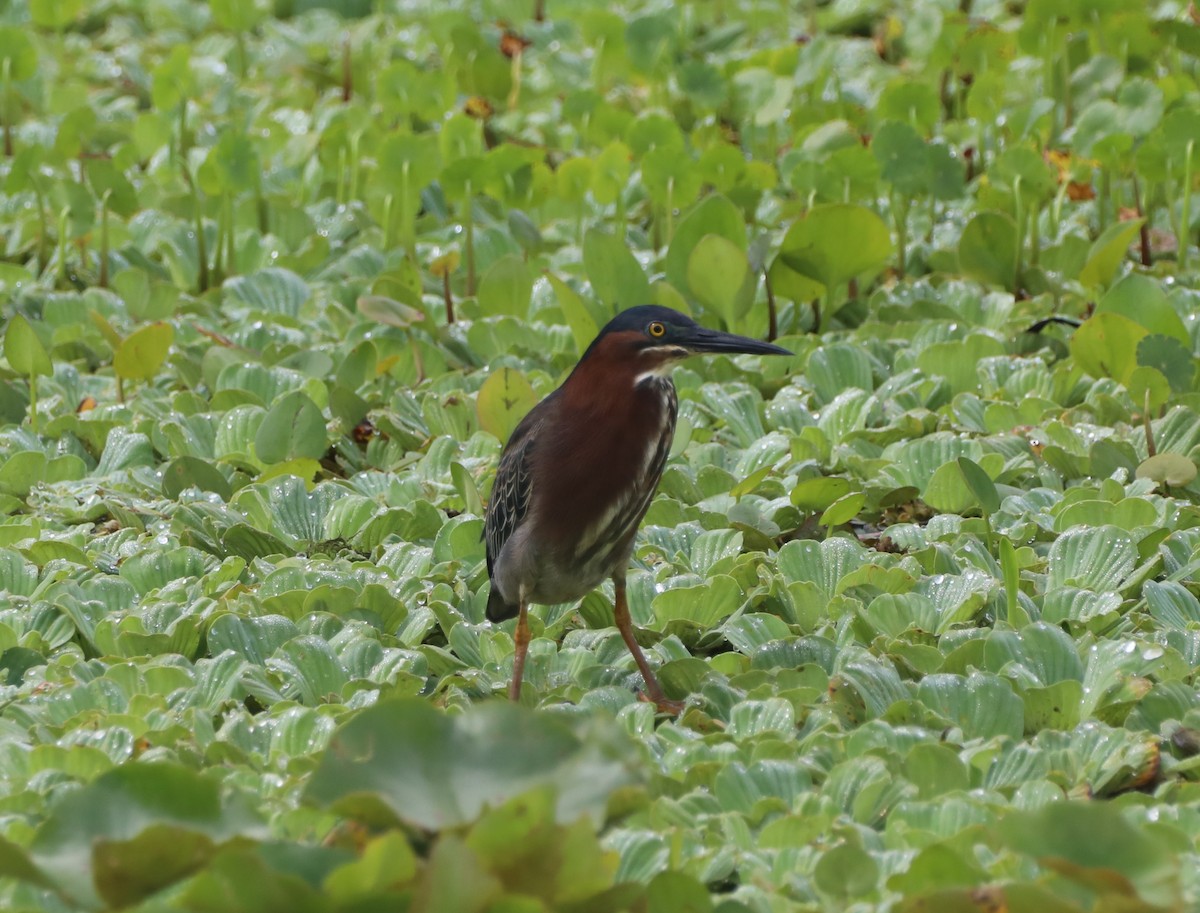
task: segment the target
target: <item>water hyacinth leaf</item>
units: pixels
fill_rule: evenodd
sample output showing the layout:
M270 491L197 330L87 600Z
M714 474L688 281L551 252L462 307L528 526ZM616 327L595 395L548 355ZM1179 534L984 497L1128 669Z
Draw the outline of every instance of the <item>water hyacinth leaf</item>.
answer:
M481 386L476 399L476 409L480 428L492 434L502 442L507 441L521 420L538 403L538 397L529 382L520 372L508 367L503 367L491 373Z
M585 235L583 243L583 261L585 270L596 296L614 313L636 305L648 303L651 299L650 285L642 268L624 240L611 233L591 228Z
M746 226L742 215L734 203L721 194L710 194L703 199L680 220L670 241L664 265L668 281L678 290L688 290L688 265L693 252L703 237L713 234L724 238L744 252L747 247Z
M285 396L274 404L264 417L256 432L254 440L255 451L259 459L268 464L280 463L290 459L303 458L316 459L322 456L328 448L328 437L324 418L320 410L310 398L301 392L293 392Z
M1100 298L1095 309L1095 315L1114 314L1126 318L1150 333L1166 335L1191 348L1191 340L1183 321L1170 303L1162 287L1147 276L1131 273L1120 280Z
M1133 401L1155 413L1168 403L1172 394L1172 385L1160 370L1140 364L1130 375L1125 385Z
M748 301L747 296L741 294L749 273L749 264L743 249L720 235L709 234L702 237L689 257L687 269L688 289L709 310L720 317L728 325L732 325L744 309L739 306L739 299Z
M789 229L781 245L779 257L788 268L806 278L821 283L829 291L859 276L874 273L883 268L892 253L890 233L881 218L869 209L857 204L818 204ZM837 239L855 237L854 245L843 244Z
M533 285L533 280L528 267L521 257L510 255L496 260L486 271L481 280L478 293L478 300L481 311L488 316L508 315L522 317L527 313Z
M1149 334L1145 328L1118 313L1108 312L1096 314L1088 319L1075 332L1070 341L1070 353L1083 370L1095 377L1110 377L1122 383L1126 383L1137 366L1137 349L1139 342Z
M4 354L13 370L26 377L53 375L53 368L50 357L29 322L21 314L13 314L5 331Z
M485 809L541 785L556 789L556 820L569 823L584 814L598 821L603 815L608 796L614 790L636 780L625 738L596 720L586 741L560 721L505 702L490 702L455 716L443 714L419 698L384 701L362 711L339 728L303 792L308 802L377 821L393 819L430 830L470 823Z
M38 54L26 31L15 26L0 27L0 63L7 66L10 80L21 81L31 78L37 72Z
M127 380L148 380L155 376L164 362L174 340L174 328L168 323L156 323L148 325L137 330L125 339L115 353L113 365L118 376Z
M1091 288L1103 288L1109 284L1126 256L1129 246L1145 222L1144 217L1132 220L1116 222L1107 228L1092 244L1088 252L1086 261L1079 275L1079 281L1085 286Z
M1197 477L1197 465L1189 458L1177 453L1166 452L1157 454L1144 460L1138 467L1135 477L1149 479L1166 486L1187 486Z
M1193 389L1196 372L1196 359L1193 355L1190 347L1186 346L1175 337L1156 333L1152 333L1139 341L1137 348L1137 360L1139 365L1155 369L1160 372L1170 385L1170 389L1178 393L1185 393Z
M581 355L598 335L599 325L582 298L563 280L552 273L547 273L546 277L554 291L561 310L574 338L577 354Z
M1013 291L1017 280L1018 246L1018 228L1010 215L1000 212L983 212L976 215L964 229L958 245L958 257L959 267L964 274L985 284Z

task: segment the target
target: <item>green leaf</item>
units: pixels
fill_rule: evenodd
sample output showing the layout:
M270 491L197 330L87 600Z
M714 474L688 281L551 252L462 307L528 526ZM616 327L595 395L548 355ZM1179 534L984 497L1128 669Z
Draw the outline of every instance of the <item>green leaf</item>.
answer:
M7 62L10 79L17 81L23 81L31 78L37 72L38 58L37 51L25 30L14 26L0 26L0 66Z
M976 498L984 514L989 515L998 512L1000 508L1000 498L994 482L982 468L975 462L964 456L960 456L957 461L958 467L967 485Z
M384 325L405 329L426 319L426 314L416 308L387 297L376 295L358 297L356 304L358 312L369 319Z
M585 235L583 245L583 261L588 278L597 297L614 313L638 305L650 303L651 299L650 285L641 266L622 239L610 233L596 229L589 229Z
M1100 288L1108 285L1127 255L1128 248L1145 222L1144 217L1128 221L1119 221L1109 226L1092 244L1088 252L1087 258L1079 275L1079 281L1085 286L1091 288Z
M746 226L740 210L727 198L719 194L710 194L703 199L684 216L676 226L665 257L664 266L668 281L678 290L683 291L689 289L688 266L694 250L704 236L712 234L721 236L743 251L747 248Z
M117 375L127 380L149 380L155 376L164 362L174 340L174 327L166 323L154 323L136 330L122 342L115 355L113 365Z
M260 840L267 836L256 815L238 798L223 798L218 782L178 765L166 763L140 763L115 768L61 799L34 836L29 853L38 867L73 897L90 906L102 897L111 903L136 901L184 877L203 865L215 846L240 836Z
M30 15L35 24L43 28L55 30L61 30L75 22L84 11L84 0L30 0L29 7Z
M524 317L528 312L533 282L528 266L521 257L510 255L499 259L490 266L482 277L478 291L478 300L481 311L487 316L508 315Z
M265 464L274 464L297 458L319 459L328 449L328 436L324 418L321 411L311 399L302 392L297 391L286 395L274 404L263 419L255 435L254 442L256 455Z
M4 346L4 354L13 370L25 377L52 376L53 368L50 357L27 320L21 314L14 314L10 320L5 333Z
M1197 477L1197 465L1188 457L1175 453L1165 452L1148 458L1139 465L1136 472L1136 477L1150 479L1160 484L1171 486L1187 486Z
M1126 383L1137 366L1137 347L1142 338L1148 335L1147 330L1127 318L1115 313L1098 313L1089 318L1075 331L1070 343L1071 354L1082 369L1095 377L1111 377L1121 383Z
M1155 369L1166 379L1171 389L1177 393L1184 393L1192 390L1196 372L1196 360L1190 348L1186 346L1175 337L1153 333L1139 340L1137 348L1137 360L1139 365Z
M538 403L538 396L528 381L520 372L508 367L502 367L491 373L481 386L476 397L476 408L480 428L492 434L502 442L507 441L521 420Z
M705 307L721 317L726 325L732 325L745 309L739 306L739 297L748 303L750 297L740 294L749 276L749 264L743 249L720 235L708 234L701 238L689 257L687 271L688 286L692 293Z
M1095 314L1118 314L1143 327L1151 333L1162 334L1175 338L1182 344L1191 347L1191 339L1181 318L1169 302L1161 284L1147 276L1133 273L1120 280L1097 302Z
M822 283L829 294L838 286L860 276L877 272L885 266L892 253L890 233L882 219L871 210L856 204L818 204L788 230L781 245L780 258L788 268L806 278ZM854 244L845 243L848 238L854 238Z
M974 217L963 230L958 246L958 260L960 270L969 277L988 285L1001 287L1011 292L1015 289L1018 252L1017 245L1017 226L1008 214L1000 212L981 212Z
M875 857L860 847L850 844L842 844L827 851L819 857L813 873L814 883L824 893L843 900L865 896L874 890L879 878L879 869Z
M1084 801L1053 802L1033 812L1011 811L998 823L998 833L1011 851L1035 857L1062 876L1107 893L1139 896L1148 903L1170 906L1178 902L1180 887L1179 860L1152 830L1132 824L1115 803Z
M831 527L839 526L853 520L863 508L866 502L866 494L862 492L853 492L840 498L828 507L822 514L818 521L822 526Z
M569 823L584 814L599 822L611 791L634 781L625 738L599 720L594 721L586 740L575 734L565 722L504 701L490 702L453 716L438 711L427 702L416 698L385 701L364 709L339 728L304 790L305 800L347 815L366 815L373 820L393 819L430 830L470 823L485 810L537 786L548 785L557 790L555 820Z
M570 328L576 345L577 354L581 355L598 335L599 327L583 300L565 281L552 273L547 273L546 277L554 291L565 320Z
M223 500L228 500L232 494L232 489L225 476L208 461L192 456L185 455L177 458L167 465L163 470L162 488L164 496L173 500L185 489L191 488L218 493Z
M792 505L808 511L823 511L832 504L851 492L852 484L849 480L838 477L814 477L800 482L793 488L790 498Z

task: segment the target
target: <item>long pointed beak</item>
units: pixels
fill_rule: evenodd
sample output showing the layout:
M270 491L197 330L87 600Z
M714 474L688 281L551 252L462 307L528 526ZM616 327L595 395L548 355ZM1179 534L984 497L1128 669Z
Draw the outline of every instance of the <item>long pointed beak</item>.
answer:
M685 338L678 342L692 353L731 353L790 355L795 353L776 345L744 336L713 330L703 327L697 327Z

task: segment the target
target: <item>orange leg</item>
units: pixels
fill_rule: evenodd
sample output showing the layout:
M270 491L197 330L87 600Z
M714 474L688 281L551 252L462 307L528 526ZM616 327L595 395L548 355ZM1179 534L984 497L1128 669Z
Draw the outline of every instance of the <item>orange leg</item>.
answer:
M642 698L655 704L660 711L678 715L684 708L684 703L668 699L663 691L634 636L632 621L628 608L624 575L613 577L615 588L614 614L617 627L626 645L633 657L643 677L646 687L646 691Z
M515 647L513 665L513 673L509 688L508 695L510 699L515 702L519 701L525 662L531 636L527 615L528 611L528 605L523 599L519 605L519 613L514 635Z

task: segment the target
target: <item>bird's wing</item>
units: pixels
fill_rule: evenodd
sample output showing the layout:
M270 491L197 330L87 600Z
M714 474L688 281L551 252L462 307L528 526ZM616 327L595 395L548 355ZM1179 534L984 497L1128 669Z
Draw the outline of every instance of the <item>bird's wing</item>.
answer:
M486 514L484 534L489 578L493 575L494 565L507 541L528 514L532 495L532 476L531 465L534 446L536 422L527 425L523 422L514 432L501 457Z

